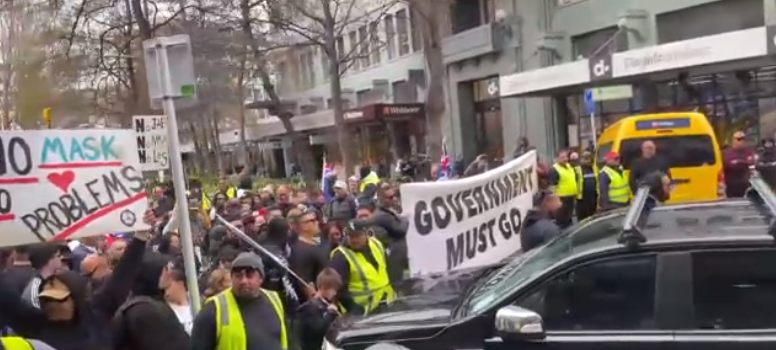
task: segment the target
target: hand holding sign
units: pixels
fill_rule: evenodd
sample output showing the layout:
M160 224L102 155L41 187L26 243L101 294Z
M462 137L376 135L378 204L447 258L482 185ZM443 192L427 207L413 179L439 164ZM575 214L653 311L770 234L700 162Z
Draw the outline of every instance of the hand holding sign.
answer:
M147 202L132 131L97 129L93 130L43 130L0 132L0 229L3 234L0 246L10 246L50 240L61 240L117 232L145 230L150 226L140 220L147 206Z

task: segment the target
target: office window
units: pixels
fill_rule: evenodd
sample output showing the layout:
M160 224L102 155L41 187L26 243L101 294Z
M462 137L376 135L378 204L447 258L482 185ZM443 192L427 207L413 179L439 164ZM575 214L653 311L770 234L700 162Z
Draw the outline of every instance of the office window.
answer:
M325 49L321 49L319 50L320 54L321 68L323 80L325 81L329 81L331 76L330 71L330 62L328 54Z
M451 17L452 33L455 34L478 27L482 24L482 8L480 4L480 0L456 0L451 6Z
M307 89L309 84L305 54L302 54L297 57L297 64L299 68L299 74L298 87L301 89Z
M357 31L353 31L349 33L349 49L346 55L348 59L347 64L355 70L360 70L360 61L356 58L358 58L358 36Z
M370 42L370 38L368 37L367 26L362 26L358 29L359 45L359 51L358 55L361 61L361 65L365 68L371 66L370 61L370 49L371 47Z
M697 252L692 255L693 277L693 300L696 329L720 330L733 329L757 329L776 328L776 298L773 297L776 292L776 249L749 251L737 251Z
M410 52L409 19L406 9L402 9L397 12L395 16L397 22L396 27L398 35L398 41L399 55L404 56Z
M655 329L654 309L656 260L654 256L641 256L637 257L626 257L596 262L578 267L554 277L517 304L542 315L546 330L588 331L595 330L646 330Z
M308 73L308 79L310 86L311 87L312 87L316 86L317 82L316 81L315 58L314 51L310 51L306 56L306 62Z
M381 60L380 40L379 29L379 22L370 22L370 48L371 60L374 65L379 65Z
M396 32L394 24L394 20L392 15L386 15L384 19L384 23L386 36L386 48L389 60L396 57Z
M336 42L337 50L337 60L341 61L345 56L346 55L345 50L345 44L344 39L341 35L340 37L338 37Z
M422 33L423 19L419 18L415 11L410 10L409 13L410 17L410 21L411 43L412 51L415 52L422 50Z

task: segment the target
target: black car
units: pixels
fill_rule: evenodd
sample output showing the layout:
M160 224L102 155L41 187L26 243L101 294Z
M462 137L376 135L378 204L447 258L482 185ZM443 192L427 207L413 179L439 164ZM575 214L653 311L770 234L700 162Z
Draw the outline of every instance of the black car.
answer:
M326 349L482 349L733 349L738 350L776 348L776 249L771 222L776 212L776 196L769 192L759 201L751 202L743 199L657 207L643 217L644 201L638 208L604 214L579 223L545 246L518 257L498 268L462 273L475 281L456 284L448 281L433 286L438 292L406 296L377 314L358 318L342 317L330 330L325 343Z

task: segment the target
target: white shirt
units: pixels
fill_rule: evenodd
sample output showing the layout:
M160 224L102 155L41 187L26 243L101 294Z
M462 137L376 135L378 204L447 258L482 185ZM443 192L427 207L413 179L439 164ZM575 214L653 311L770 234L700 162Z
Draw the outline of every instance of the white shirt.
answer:
M183 326L187 333L190 335L192 330L193 324L193 316L191 312L191 309L189 305L179 305L167 303L170 307L175 313L179 321Z

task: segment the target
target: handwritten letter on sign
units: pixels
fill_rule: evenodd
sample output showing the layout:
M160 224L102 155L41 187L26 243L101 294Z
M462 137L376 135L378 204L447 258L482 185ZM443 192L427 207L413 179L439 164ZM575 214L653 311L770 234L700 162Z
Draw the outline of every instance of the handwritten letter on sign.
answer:
M91 130L44 130L0 132L0 247L54 240L60 240L118 232L134 231L149 228L142 221L143 212L148 206L134 138L132 130L95 129Z

